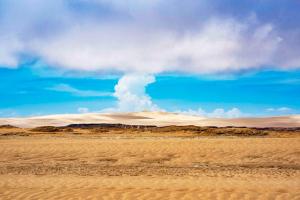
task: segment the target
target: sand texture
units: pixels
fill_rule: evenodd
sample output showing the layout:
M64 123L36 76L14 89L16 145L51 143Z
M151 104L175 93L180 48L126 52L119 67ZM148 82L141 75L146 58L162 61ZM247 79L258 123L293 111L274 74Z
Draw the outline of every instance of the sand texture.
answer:
M97 135L75 134L66 133L58 135L42 134L21 136L11 135L1 135L0 140L0 199L177 199L201 199L206 200L239 199L275 199L279 200L300 199L300 141L299 134L289 137L180 137L172 134L140 136L135 134L109 135L101 136Z

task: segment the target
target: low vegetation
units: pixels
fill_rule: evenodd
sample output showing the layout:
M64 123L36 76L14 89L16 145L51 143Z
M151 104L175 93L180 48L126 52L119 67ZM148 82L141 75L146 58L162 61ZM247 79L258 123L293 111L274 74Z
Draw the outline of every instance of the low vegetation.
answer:
M6 125L0 125L0 129L13 129L18 127L16 127L8 124Z
M49 126L43 126L30 129L23 129L8 125L4 125L0 126L1 131L0 135L5 136L14 136L21 135L23 136L41 134L57 134L62 135L66 134L83 135L117 135L121 134L124 135L128 134L132 135L151 136L177 136L190 137L213 136L227 136L250 137L255 137L268 136L275 137L296 136L300 135L300 128L260 128L238 127L234 127L230 126L226 127L204 126L196 126L192 125L184 126L166 126L162 127L152 126L132 125L116 124L72 124L70 125L61 127Z
M49 133L54 132L60 132L61 130L61 128L52 126L40 126L42 127L37 127L30 130L33 132L45 132Z

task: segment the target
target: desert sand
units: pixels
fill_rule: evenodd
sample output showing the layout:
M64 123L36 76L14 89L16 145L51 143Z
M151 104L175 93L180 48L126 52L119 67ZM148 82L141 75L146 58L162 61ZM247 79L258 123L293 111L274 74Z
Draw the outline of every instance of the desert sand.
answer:
M120 113L97 113L75 114L65 114L44 116L21 118L0 118L0 125L10 124L19 127L29 128L41 126L64 126L69 124L88 123L119 123L123 124L146 125L166 126L171 125L185 125L208 126L236 126L259 127L300 127L300 115L254 118L236 118L232 119L216 118L215 119L198 116L185 115L176 113L160 112L150 112L144 111L146 112Z
M114 130L105 132L101 129L90 130L86 129L67 129L60 132L36 132L43 129L23 129L3 126L0 130L0 199L177 199L201 199L206 200L239 199L283 199L300 199L300 142L299 131L291 131L284 133L270 131L267 135L239 136L198 136L193 133L183 131L155 132L131 130Z

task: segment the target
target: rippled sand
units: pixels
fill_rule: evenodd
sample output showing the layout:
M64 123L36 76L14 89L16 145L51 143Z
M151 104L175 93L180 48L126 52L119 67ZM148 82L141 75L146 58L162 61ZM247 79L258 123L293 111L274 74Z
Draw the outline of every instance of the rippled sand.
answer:
M45 136L11 137L0 137L0 199L7 199L159 199L278 199L300 199L300 138L240 138L234 137L188 138L164 137L116 137L70 136L58 137L43 135Z

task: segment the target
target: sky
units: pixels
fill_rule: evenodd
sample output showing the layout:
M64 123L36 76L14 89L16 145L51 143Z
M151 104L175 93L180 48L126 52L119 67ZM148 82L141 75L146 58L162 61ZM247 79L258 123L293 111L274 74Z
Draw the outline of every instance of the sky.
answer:
M184 0L130 0L126 1L116 0L0 0L0 117L17 117L69 113L107 112L158 111L174 112L209 117L252 117L300 114L300 2L296 0Z

